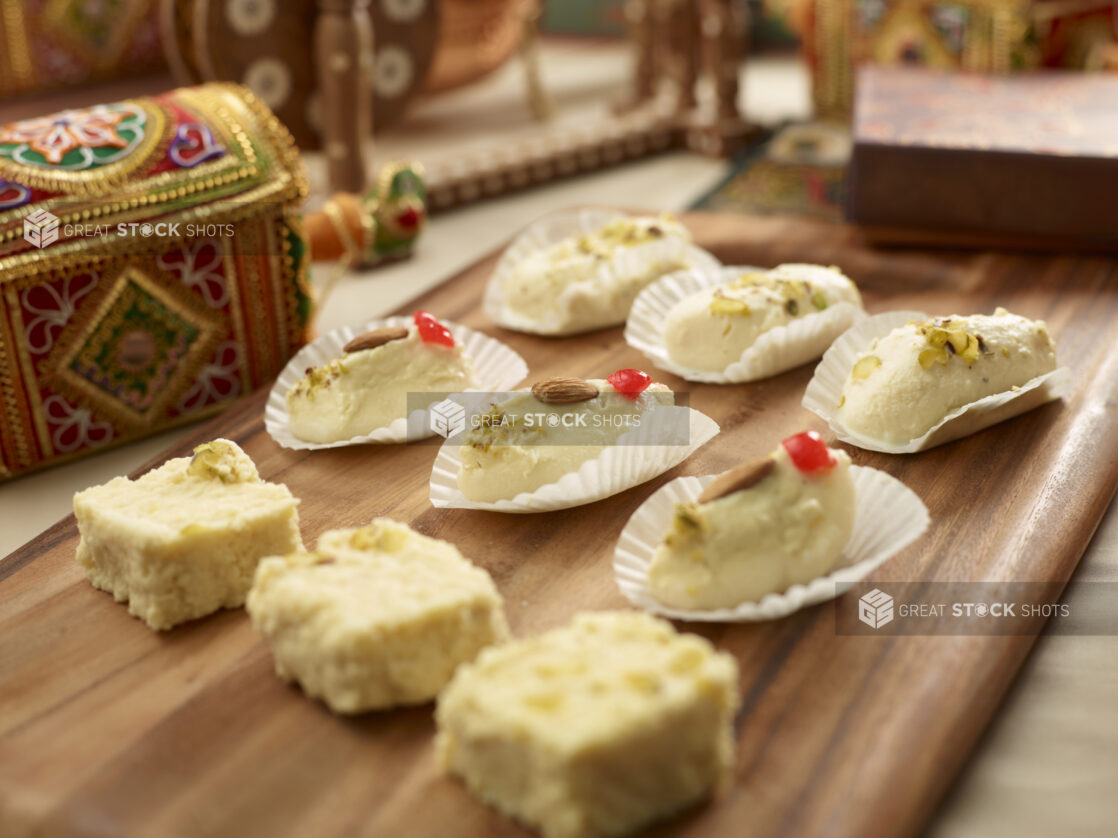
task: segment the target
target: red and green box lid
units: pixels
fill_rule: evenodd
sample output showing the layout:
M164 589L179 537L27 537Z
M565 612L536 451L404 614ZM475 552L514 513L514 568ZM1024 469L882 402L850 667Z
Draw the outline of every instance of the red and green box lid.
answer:
M186 222L204 217L229 222L297 203L307 194L305 174L290 136L273 115L243 86L228 84L209 84L149 97L71 110L0 126L0 277L36 262L35 271L79 248L112 250L116 244L135 244L135 229L118 236L120 225ZM52 243L43 246L43 230Z

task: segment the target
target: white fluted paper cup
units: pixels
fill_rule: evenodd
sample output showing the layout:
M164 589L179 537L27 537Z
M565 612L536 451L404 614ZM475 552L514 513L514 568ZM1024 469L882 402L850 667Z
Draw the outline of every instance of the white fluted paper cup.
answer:
M408 316L371 320L358 328L343 327L327 333L301 349L285 366L271 389L265 410L265 427L270 436L283 447L296 450L317 450L372 443L395 444L433 435L429 430L417 434L416 429L428 429L428 410L416 410L409 416L398 417L390 424L349 439L328 443L310 443L291 434L286 398L288 391L303 377L308 367L319 367L345 355L343 347L359 334L386 327L411 327L414 320ZM464 326L440 320L473 363L479 386L466 392L499 392L511 389L520 383L528 374L527 364L521 356L505 344L487 335Z
M770 593L758 601L742 603L732 608L701 610L679 609L662 604L653 596L649 583L649 569L657 548L670 529L676 504L696 501L702 492L717 476L683 477L670 481L650 496L633 514L621 533L614 555L615 578L622 593L632 605L673 619L713 622L752 622L782 618L803 608L833 599L840 593L840 586L861 580L924 533L930 521L926 507L917 495L897 479L874 468L851 466L850 471L855 493L855 514L852 534L844 549L837 569L804 585L797 584L780 593Z
M630 246L615 248L609 259L603 260L596 274L588 279L570 283L563 291L548 317L541 319L532 318L508 306L504 297L503 284L521 262L533 254L547 249L567 238L597 231L612 221L627 216L620 212L598 209L584 209L554 213L532 224L512 242L501 256L487 285L483 300L484 311L497 324L516 331L551 336L571 335L624 323L625 313L608 322L579 322L578 307L592 305L616 287L618 277L641 276L665 262L673 262L691 267L712 270L721 265L714 256L697 246L674 237L666 237Z
M687 411L689 432L687 444L667 445L654 443L654 423L646 423L623 434L614 445L605 446L597 458L582 463L578 469L563 476L559 481L545 485L532 492L523 492L512 498L489 502L470 501L458 488L458 476L462 465L459 453L460 443L449 441L442 446L435 461L430 482L430 500L435 507L480 509L512 513L532 513L562 509L591 503L619 493L645 482L675 467L718 433L719 427L714 420L697 410L680 406L664 406L658 410Z
M929 315L916 311L891 311L869 317L856 323L826 351L805 391L802 405L824 419L840 440L863 449L893 454L912 453L929 449L969 435L1070 394L1072 380L1070 368L1062 367L1035 378L1017 388L990 395L953 410L923 435L900 444L872 438L848 429L836 416L846 380L858 357L873 341L910 322L929 320Z
M840 302L766 331L734 361L718 372L694 369L677 363L671 359L664 338L664 324L671 309L684 299L704 289L729 283L744 273L764 269L744 266L726 266L715 269L691 269L666 275L642 290L635 300L626 323L625 338L628 344L642 352L655 366L693 382L722 384L741 383L768 378L819 358L830 345L853 324L866 316L862 308L850 302Z

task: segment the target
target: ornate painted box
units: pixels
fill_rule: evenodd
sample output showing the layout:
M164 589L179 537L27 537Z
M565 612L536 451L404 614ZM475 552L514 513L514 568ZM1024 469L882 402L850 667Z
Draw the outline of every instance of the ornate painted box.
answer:
M213 413L271 380L307 338L311 312L307 251L297 207L306 194L305 177L289 134L245 87L218 84L182 89L158 96L60 113L0 127L0 480Z

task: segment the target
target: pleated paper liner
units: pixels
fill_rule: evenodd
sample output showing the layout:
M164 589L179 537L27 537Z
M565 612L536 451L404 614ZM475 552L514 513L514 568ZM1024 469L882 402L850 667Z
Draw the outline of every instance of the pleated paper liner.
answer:
M743 603L735 607L705 610L688 610L665 606L653 596L648 582L649 570L656 549L670 529L676 504L697 500L704 487L716 479L717 475L677 478L662 486L636 510L621 533L614 555L614 570L617 583L626 599L636 607L674 619L711 622L751 622L782 618L803 608L836 598L841 584L855 582L866 577L888 559L915 541L927 528L930 520L926 507L917 495L898 480L878 470L866 467L850 466L855 495L855 514L852 534L842 553L839 568L804 585L794 585L780 593L770 593L758 601Z
M836 416L844 384L856 360L872 341L910 322L928 320L930 315L915 311L892 311L869 317L857 323L839 338L823 356L805 392L802 405L823 418L841 441L864 449L892 454L911 453L926 450L969 435L1069 394L1073 385L1070 368L1062 367L1033 379L1018 388L987 396L952 411L926 433L903 444L898 444L870 438L846 428Z
M631 246L615 248L610 259L603 262L597 274L591 279L572 283L564 290L555 308L545 320L538 320L513 310L504 303L502 283L515 269L516 265L535 252L548 249L564 239L598 230L615 219L626 217L624 213L595 209L585 209L555 213L534 223L512 242L500 258L486 288L483 304L486 314L498 324L517 331L543 335L568 335L603 328L623 322L623 315L616 322L581 325L568 318L570 304L582 297L596 297L609 293L615 276L637 276L647 273L656 263L671 260L697 268L712 270L720 265L719 261L705 250L676 238L665 238Z
M306 368L321 366L344 355L343 346L358 335L384 327L413 326L411 317L392 317L371 321L357 328L343 327L320 337L300 350L287 364L272 387L265 409L265 427L270 436L283 447L298 450L316 450L371 443L394 444L433 435L432 431L427 430L417 433L415 429L427 429L428 425L426 409L413 411L411 417L401 416L386 426L370 430L368 434L330 443L311 443L295 437L290 430L286 396L291 387L304 376ZM500 392L512 389L528 375L528 366L519 354L498 340L467 327L440 320L451 332L456 342L471 359L480 385L474 392Z
M632 488L669 470L683 461L718 433L719 425L700 411L684 407L666 406L657 410L688 411L689 432L688 443L684 445L652 444L655 423L646 423L625 433L615 445L603 446L602 454L554 482L529 493L523 492L513 498L494 502L477 502L467 499L458 488L458 477L461 466L458 442L447 442L441 448L434 464L430 484L430 500L435 507L468 508L513 513L534 513L567 508L591 503Z
M722 384L749 382L767 378L817 359L847 329L866 315L860 307L848 302L842 302L763 332L741 357L720 372L697 370L678 364L671 359L664 341L664 325L669 311L680 301L703 289L729 283L744 273L764 270L743 265L713 269L691 269L666 275L642 290L635 301L626 323L625 338L629 345L639 350L659 368L694 382Z

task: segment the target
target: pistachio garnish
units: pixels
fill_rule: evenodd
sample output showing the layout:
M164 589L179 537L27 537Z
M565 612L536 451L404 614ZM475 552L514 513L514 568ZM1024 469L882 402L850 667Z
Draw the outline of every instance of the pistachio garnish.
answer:
M669 214L661 217L650 222L646 219L624 217L613 220L597 230L577 236L575 244L577 250L590 255L607 256L614 247L625 247L641 244L664 237L668 233L664 225L674 221Z
M705 488L698 498L699 503L706 503L749 488L757 484L770 475L775 467L775 462L770 456L733 468L718 477Z
M920 357L922 366L927 370L934 363L947 364L947 354L959 356L970 367L976 362L980 354L986 351L985 343L981 337L967 332L959 321L945 319L929 321L920 325L919 329L929 347L938 352L933 353L923 352ZM945 353L944 360L940 360L939 350ZM927 362L923 360L926 356Z
M812 296L811 300L816 309L821 311L827 308L828 306L827 300L822 291L815 291Z
M731 284L735 287L748 287L754 285L763 284L771 281L766 273L753 271L740 274Z
M751 309L744 301L732 298L720 296L715 296L709 305L710 311L715 314L721 314L747 316L751 313Z
M977 361L980 353L980 346L979 342L975 336L969 335L967 344L962 350L958 352L959 357L970 367Z
M186 471L193 476L211 479L217 479L224 483L236 483L257 481L259 477L255 466L249 458L232 443L222 438L194 447L194 452Z
M873 355L867 355L856 362L853 367L851 375L855 379L866 379L874 370L882 365L881 359Z
M934 329L926 334L926 341L932 348L941 348L945 346L948 339L948 335L947 331L940 329Z
M703 522L699 515L697 502L676 504L671 528L664 541L669 546L678 547L700 537L704 529Z
M555 377L535 383L531 389L532 395L541 402L548 404L569 404L587 401L598 396L599 392L598 388L583 379L575 377Z
M942 348L928 348L920 352L918 356L918 361L921 367L926 370L937 364L942 366L946 366L948 362L948 355L946 350Z
M387 343L408 337L408 329L404 327L384 327L359 335L344 345L343 352L348 354L377 347Z
M797 301L794 299L788 299L785 305L786 310L790 315L794 316L798 314L799 308Z
M962 354L966 349L970 341L970 337L963 329L954 329L948 332L947 343L955 354Z

